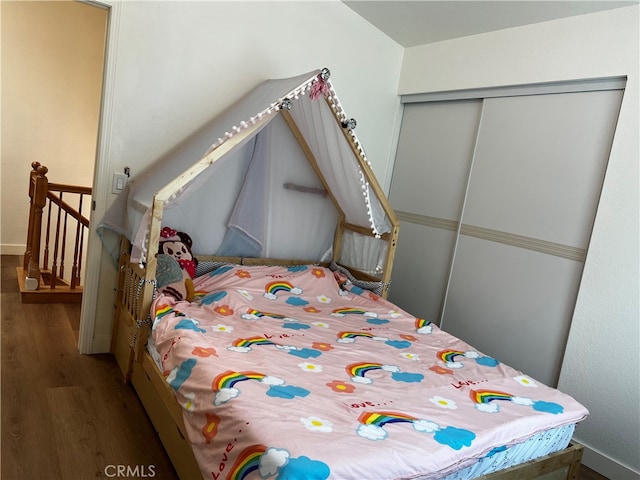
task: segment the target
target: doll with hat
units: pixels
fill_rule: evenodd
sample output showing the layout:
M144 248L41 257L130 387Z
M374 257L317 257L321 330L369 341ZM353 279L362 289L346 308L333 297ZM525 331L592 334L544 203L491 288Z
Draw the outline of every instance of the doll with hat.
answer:
M178 231L169 227L163 227L160 233L159 245L157 259L158 264L156 275L157 287L160 293L171 295L179 301L184 300L193 301L195 294L193 284L198 260L192 255L192 239L187 233Z

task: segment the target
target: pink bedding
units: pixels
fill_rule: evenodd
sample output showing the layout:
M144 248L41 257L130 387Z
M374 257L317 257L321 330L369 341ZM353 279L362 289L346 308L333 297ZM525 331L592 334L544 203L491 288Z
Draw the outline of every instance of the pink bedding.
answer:
M412 316L382 298L352 285L341 288L330 270L317 266L277 267L224 266L195 280L197 299L189 304L160 294L152 306L155 320L152 333L167 380L183 408L185 423L204 479L363 479L438 478L541 431L581 421L589 412L571 397L552 389L482 353L427 321Z

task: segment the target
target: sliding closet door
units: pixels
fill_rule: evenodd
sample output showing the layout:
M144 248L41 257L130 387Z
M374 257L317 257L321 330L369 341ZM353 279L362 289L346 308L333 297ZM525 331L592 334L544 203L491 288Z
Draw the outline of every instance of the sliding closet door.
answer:
M401 225L389 299L411 313L428 319L487 354L554 387L559 373L623 93L625 78L615 78L470 91L404 96L405 109L389 198L401 221Z
M389 299L414 315L436 322L440 315L458 224L462 210L465 190L483 103L479 100L460 101L405 105L397 155L402 161L396 163L393 174L390 198L400 222L400 235L394 261L394 273Z
M587 92L485 99L475 155L473 160L458 242L455 253L441 324L444 329L459 337L466 339L480 350L550 385L556 385L570 324L621 101L621 91L595 91Z

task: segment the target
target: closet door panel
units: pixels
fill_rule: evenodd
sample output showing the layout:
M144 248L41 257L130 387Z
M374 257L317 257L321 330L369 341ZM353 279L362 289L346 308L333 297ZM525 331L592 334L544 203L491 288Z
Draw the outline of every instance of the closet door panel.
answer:
M480 100L440 102L424 104L405 104L400 136L390 191L390 199L395 210L441 219L459 221L460 215L482 106Z
M389 300L399 306L412 315L438 323L441 310L455 237L455 231L430 227L414 223L401 221L399 238L394 261L394 273L400 271L402 275L394 275L388 296Z
M466 341L483 353L524 372L547 385L556 385L582 270L582 263L525 249L504 245L491 241L460 235L442 324L444 329Z
M412 104L405 105L402 125L390 191L390 201L400 220L400 230L394 263L389 299L413 315L438 323L443 302L455 239L463 204L466 185L482 108L481 100L458 101Z
M585 249L588 244L614 132L622 93L618 90L585 92L486 99L469 189L463 219L463 223Z

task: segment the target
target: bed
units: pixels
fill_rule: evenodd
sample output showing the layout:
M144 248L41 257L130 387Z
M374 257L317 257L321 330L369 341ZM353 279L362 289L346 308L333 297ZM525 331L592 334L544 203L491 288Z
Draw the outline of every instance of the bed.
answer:
M576 400L486 355L422 318L417 318L386 300L399 228L397 219L379 186L354 133L355 122L345 116L325 69L260 87L223 115L222 127L208 127L139 176L101 224L102 239L119 263L112 350L126 379L135 388L181 478L366 479L577 478L583 447L570 441L574 430L589 413ZM189 232L194 271L166 281L161 245L166 232ZM118 235L118 247L107 241L108 230ZM168 285L189 285L176 294ZM205 200L194 192L219 196ZM304 205L307 212L291 219Z

